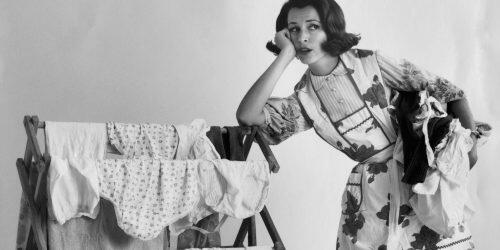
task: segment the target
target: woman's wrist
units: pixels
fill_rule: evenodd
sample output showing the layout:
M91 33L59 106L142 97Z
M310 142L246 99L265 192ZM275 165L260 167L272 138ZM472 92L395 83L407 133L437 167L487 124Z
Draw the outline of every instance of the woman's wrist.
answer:
M294 59L295 55L295 50L292 46L291 48L286 48L282 49L278 56L279 57L286 59L289 61L292 61Z

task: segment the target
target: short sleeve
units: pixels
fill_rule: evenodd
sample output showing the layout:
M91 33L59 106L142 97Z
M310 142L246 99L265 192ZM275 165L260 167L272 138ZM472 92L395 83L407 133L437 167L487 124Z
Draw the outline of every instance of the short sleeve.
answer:
M274 145L278 144L293 135L311 128L311 123L304 111L301 107L295 93L285 98L279 98L273 97L269 98L264 107L265 123L260 128L264 138L269 144Z
M465 98L464 91L452 84L447 80L441 77L435 75L423 69L404 59L396 60L381 55L380 52L376 52L377 61L380 69L382 78L386 85L391 88L400 91L418 91L427 90L431 96L432 96L442 103L448 103L448 102Z

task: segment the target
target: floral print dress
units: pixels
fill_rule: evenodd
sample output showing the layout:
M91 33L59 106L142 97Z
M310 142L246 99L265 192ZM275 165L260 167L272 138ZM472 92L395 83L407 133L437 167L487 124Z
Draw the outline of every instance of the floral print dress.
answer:
M340 55L339 63L328 76L315 76L308 69L296 86L293 94L285 98L270 98L264 108L266 122L261 128L265 138L271 144L277 144L297 133L313 127L320 137L358 163L352 170L342 197L342 210L337 237L337 249L474 249L468 226L463 226L452 238L445 238L424 225L416 216L409 202L412 192L411 186L401 182L403 167L403 152L398 139L398 129L393 106L399 91L417 91L426 90L442 104L465 97L463 91L451 84L446 80L421 69L406 60L392 60L375 51L353 49Z

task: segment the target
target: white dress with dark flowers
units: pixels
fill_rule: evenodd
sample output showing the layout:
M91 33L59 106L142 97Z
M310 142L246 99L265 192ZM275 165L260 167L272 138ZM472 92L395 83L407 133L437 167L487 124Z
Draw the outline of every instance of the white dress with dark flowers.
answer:
M265 138L271 144L277 144L297 133L313 127L320 137L358 163L352 170L342 197L342 210L337 237L337 249L474 249L469 229L464 225L452 238L445 238L421 223L409 203L409 199L412 194L411 186L401 182L403 167L403 150L396 141L398 137L397 126L393 113L394 108L391 104L398 91L415 91L426 90L442 104L465 97L464 93L446 80L423 70L405 60L395 61L387 58L374 51L354 49L340 55L340 63L328 76L315 76L308 70L296 86L293 94L285 98L270 98L265 106L266 123L261 128Z

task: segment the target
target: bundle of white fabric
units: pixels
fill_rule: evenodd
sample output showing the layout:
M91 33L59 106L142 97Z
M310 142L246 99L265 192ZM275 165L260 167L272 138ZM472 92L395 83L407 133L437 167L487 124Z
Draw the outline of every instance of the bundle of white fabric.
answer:
M430 119L436 117L444 117L447 115L439 102L425 91L419 92L420 100L420 113L416 114L414 128L422 131L425 140L426 152L429 168L424 182L416 184L411 188L415 194L410 198L410 203L417 216L421 222L436 232L446 237L452 237L459 230L463 230L464 224L474 215L474 209L468 190L469 174L470 170L468 154L473 145L473 141L471 137L471 130L462 127L458 119L453 119L449 126L448 132L437 146L433 150L429 142L429 134L427 130L427 125ZM492 128L483 123L479 125L478 129L482 131L479 145L483 145Z

